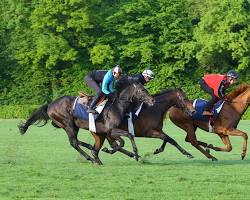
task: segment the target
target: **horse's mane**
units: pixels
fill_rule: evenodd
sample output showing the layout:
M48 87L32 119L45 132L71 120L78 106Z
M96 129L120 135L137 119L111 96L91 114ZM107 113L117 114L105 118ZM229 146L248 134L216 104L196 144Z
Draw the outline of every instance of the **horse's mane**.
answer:
M249 88L250 88L250 85L244 83L240 85L234 90L227 95L227 98L230 100L232 100L241 94Z
M127 75L125 75L117 81L115 85L115 89L119 91L117 92L120 92L129 86L133 84L140 84L140 83L134 80L130 77Z
M162 90L158 93L151 95L154 97L155 97L171 92L173 91L177 88L168 88L170 89L166 89Z

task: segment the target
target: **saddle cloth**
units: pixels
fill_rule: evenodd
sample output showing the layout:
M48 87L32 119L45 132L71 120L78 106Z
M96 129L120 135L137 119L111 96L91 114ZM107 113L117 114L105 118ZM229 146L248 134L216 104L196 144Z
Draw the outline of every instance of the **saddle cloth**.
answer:
M193 103L193 107L195 108L196 112L193 116L193 119L197 120L208 121L213 120L214 122L217 118L224 104L224 101L222 100L219 101L213 106L212 111L213 116L212 117L210 116L203 115L204 109L209 103L207 100L201 99L195 99Z

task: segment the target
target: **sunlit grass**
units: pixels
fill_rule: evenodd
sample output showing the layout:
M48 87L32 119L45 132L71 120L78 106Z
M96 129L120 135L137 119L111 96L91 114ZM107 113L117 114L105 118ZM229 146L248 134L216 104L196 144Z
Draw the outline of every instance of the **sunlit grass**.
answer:
M161 199L234 199L249 199L250 179L250 160L248 154L245 161L240 160L240 156L242 147L242 138L231 138L233 149L231 153L214 152L210 152L220 160L217 162L213 162L207 159L189 144L184 141L185 135L182 130L178 129L168 121L165 124L165 131L179 143L183 147L191 153L196 158L190 160L181 154L172 146L167 144L165 151L158 155L153 155L152 152L161 145L162 141L155 139L149 139L137 138L136 141L142 160L138 162L119 153L113 155L109 155L101 152L100 157L104 164L103 166L98 166L90 164L80 157L78 153L69 145L68 138L64 131L56 129L48 125L40 128L36 127L31 127L25 135L21 136L18 132L17 126L18 120L0 120L0 199L111 199L125 199L129 200L152 199L156 200ZM199 131L197 135L199 139L217 145L222 145L219 137L213 134ZM80 139L87 142L93 143L92 136L85 131L81 130L79 134ZM249 121L243 121L240 125L240 130L249 131ZM126 148L131 149L128 140Z

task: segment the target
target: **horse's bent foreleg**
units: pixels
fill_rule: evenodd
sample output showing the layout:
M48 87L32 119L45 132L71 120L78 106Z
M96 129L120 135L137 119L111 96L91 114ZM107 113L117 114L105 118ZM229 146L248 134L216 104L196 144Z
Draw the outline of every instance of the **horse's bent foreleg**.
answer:
M114 138L110 136L107 137L109 143L112 148L113 149L104 148L101 150L107 153L112 154L116 153L118 151L132 158L135 157L135 154L131 152L126 150L127 149L121 148L123 147L125 143L123 139L119 137L118 138Z
M232 130L227 130L226 134L228 135L235 136L241 136L243 139L243 144L241 157L243 161L244 157L245 159L247 149L247 145L248 135L244 132L241 131L237 129L230 129Z
M214 149L212 150L219 151L230 152L232 150L232 146L228 136L226 135L219 135L219 136L224 144L225 144L225 147L216 147L212 145L211 144L206 147L212 149Z
M116 153L119 149L123 147L125 143L123 139L119 136L120 137L112 137L111 135L107 135L107 137L106 137L109 143L112 148L113 149L104 148L101 150L107 153L112 154Z
M135 155L135 159L138 161L140 156L138 154L138 150L136 144L134 140L134 136L126 131L120 129L114 128L116 129L112 129L111 136L112 137L121 136L125 136L129 138L131 142L133 149L133 151Z
M80 145L90 150L93 150L95 148L93 146L87 143L83 142L79 140L78 141L78 145Z

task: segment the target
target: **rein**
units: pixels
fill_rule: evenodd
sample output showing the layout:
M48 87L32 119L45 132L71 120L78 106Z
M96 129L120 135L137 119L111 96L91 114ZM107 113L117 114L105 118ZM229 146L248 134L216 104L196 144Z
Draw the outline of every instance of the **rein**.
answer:
M250 104L250 101L234 101L224 100L225 102L230 103L239 103Z

